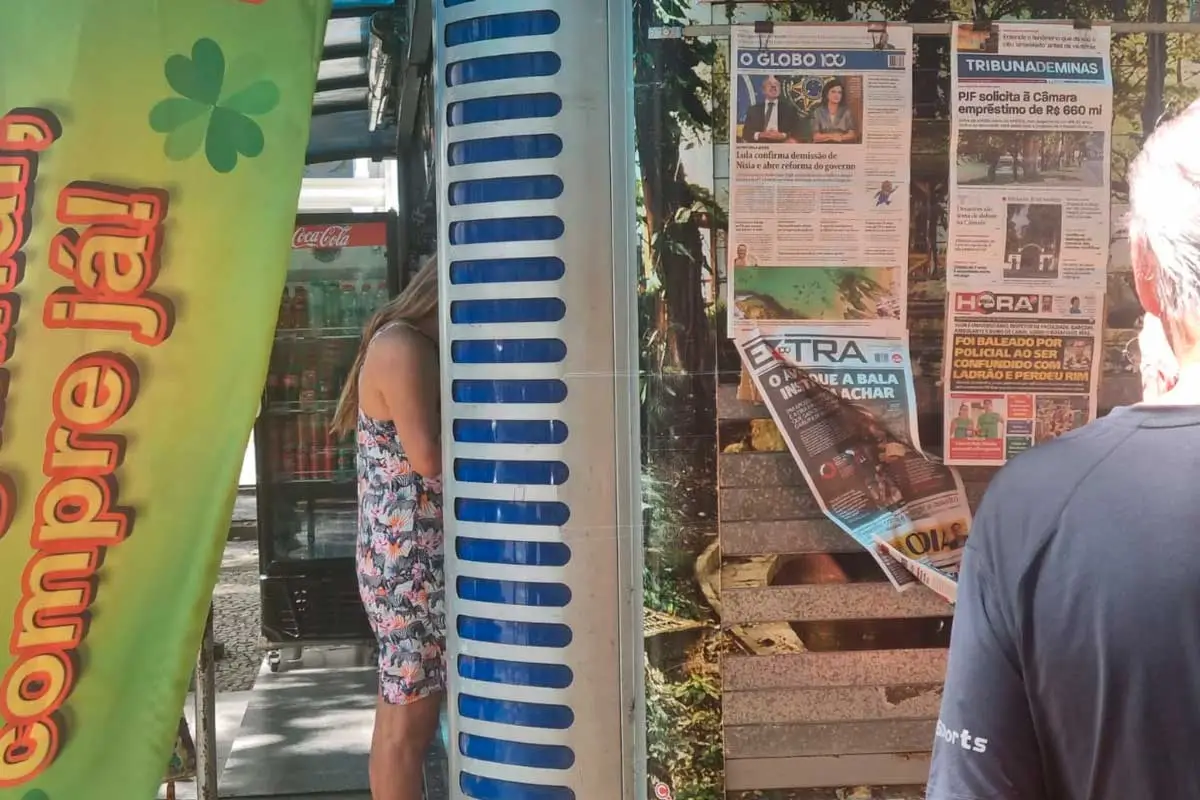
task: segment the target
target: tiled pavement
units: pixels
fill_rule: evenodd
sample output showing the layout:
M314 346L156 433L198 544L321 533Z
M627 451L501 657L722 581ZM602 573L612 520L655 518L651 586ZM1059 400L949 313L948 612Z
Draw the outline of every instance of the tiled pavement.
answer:
M375 683L374 668L362 666L362 654L349 653L350 648L314 653L301 666L274 674L263 668L264 652L259 648L260 620L257 547L253 529L253 499L240 498L214 595L214 632L225 653L217 663L219 788L221 797L320 800L368 800L366 760L373 717ZM446 796L445 752L437 742L426 768L427 800L443 800ZM177 796L182 800L195 797L195 783L178 783ZM187 716L192 722L192 699L189 694Z

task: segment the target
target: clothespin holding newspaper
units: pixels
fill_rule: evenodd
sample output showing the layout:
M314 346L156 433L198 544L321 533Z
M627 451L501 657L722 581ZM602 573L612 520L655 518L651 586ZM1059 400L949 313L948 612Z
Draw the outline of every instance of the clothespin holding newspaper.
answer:
M990 16L985 6L985 0L973 0L972 5L973 30L977 32L991 31L991 21Z
M766 20L768 21L754 21L754 30L757 35L759 40L759 52L770 49L770 38L774 31L774 21Z
M887 29L888 21L872 21L868 23L867 30L872 39L873 49L880 50L886 48L888 42Z

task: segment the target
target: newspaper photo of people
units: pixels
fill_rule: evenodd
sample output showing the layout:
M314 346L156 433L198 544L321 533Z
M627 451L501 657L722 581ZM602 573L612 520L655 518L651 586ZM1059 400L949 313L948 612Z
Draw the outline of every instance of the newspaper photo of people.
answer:
M1037 399L1035 414L1035 444L1040 444L1058 437L1066 433L1081 427L1089 421L1089 399L1085 396L1054 397L1044 396Z
M1005 241L1005 262L1004 277L1043 280L1053 280L1059 278L1058 263L1062 233L1062 204L1042 203L1009 203L1006 207L1007 227Z
M907 26L889 27L886 47L878 47L867 25L812 25L780 29L764 37L745 25L731 28L733 70L730 79L730 191L728 296L730 336L741 326L806 322L902 331L906 308L911 120L912 32Z
M863 138L863 83L861 75L838 76L834 75L777 74L753 75L741 75L737 85L738 141L742 143L771 144L859 144Z
M816 334L806 327L763 332L755 328L740 332L737 342L742 361L824 513L872 554L897 588L908 588L918 580L951 598L957 568L970 526L970 513L963 485L957 472L921 451L916 422L915 393L906 339L863 336L845 330Z

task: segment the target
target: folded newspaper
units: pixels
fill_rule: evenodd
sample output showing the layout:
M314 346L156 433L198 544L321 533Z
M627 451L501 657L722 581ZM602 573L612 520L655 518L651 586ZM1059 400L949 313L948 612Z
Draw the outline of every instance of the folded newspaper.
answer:
M894 586L902 592L921 582L951 602L955 602L958 568L972 518L959 472L922 451L918 436L915 393L907 339L864 336L851 331L826 332L791 327L740 331L736 339L743 362L798 466L825 515L872 553Z

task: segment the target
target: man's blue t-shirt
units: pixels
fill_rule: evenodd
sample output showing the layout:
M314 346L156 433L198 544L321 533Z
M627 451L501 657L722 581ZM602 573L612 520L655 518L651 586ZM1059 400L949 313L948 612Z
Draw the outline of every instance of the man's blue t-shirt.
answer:
M1022 454L996 475L975 517L962 564L948 671L927 796L928 800L1189 800L1200 798L1200 408L1140 406L1118 409L1105 418Z

